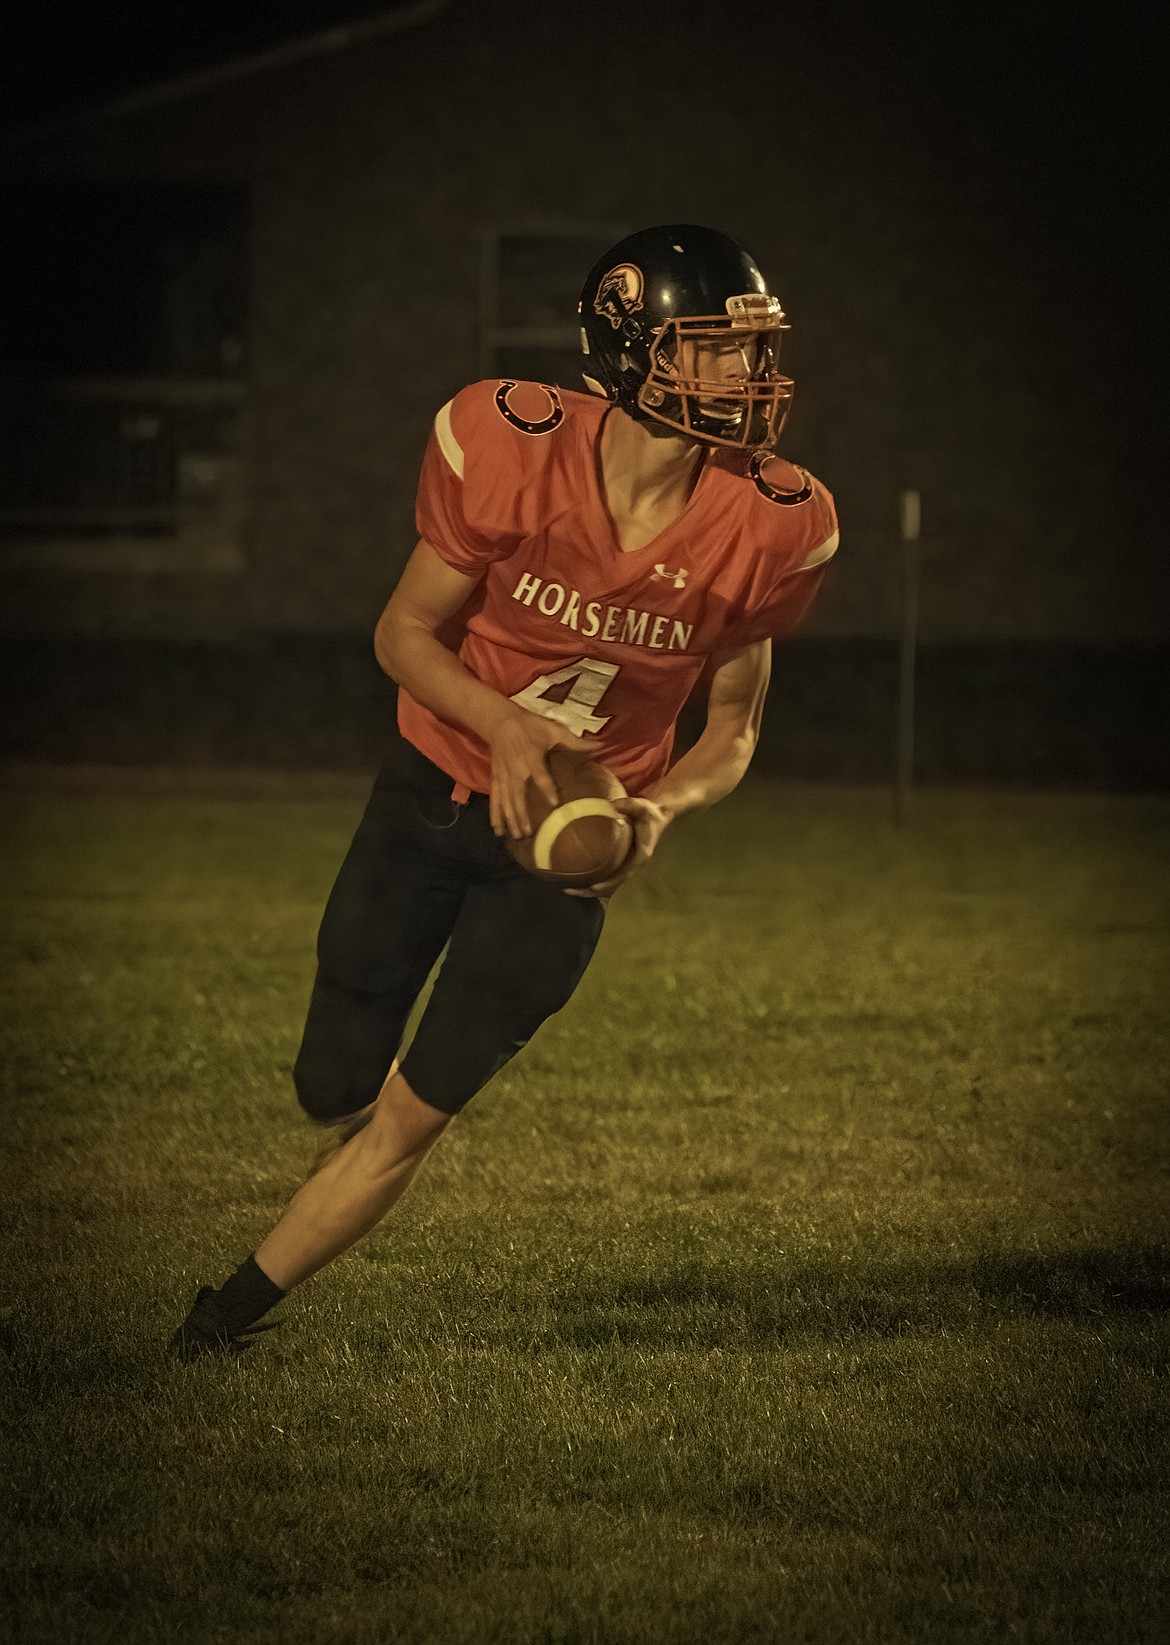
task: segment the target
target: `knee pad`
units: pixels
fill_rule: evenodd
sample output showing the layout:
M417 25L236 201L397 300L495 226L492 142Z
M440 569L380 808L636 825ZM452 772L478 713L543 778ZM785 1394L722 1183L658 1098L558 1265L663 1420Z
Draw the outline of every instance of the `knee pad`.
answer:
M317 978L300 1049L292 1073L300 1107L318 1123L333 1123L367 1106L378 1097L399 1047L412 1000L380 994L363 994Z
M333 1124L366 1106L375 1098L385 1076L384 1070L372 1092L368 1081L354 1081L351 1071L303 1050L294 1064L293 1079L298 1101L302 1109L311 1119L320 1124Z
M551 978L543 988L514 989L482 980L450 979L441 993L438 984L402 1064L403 1075L418 1098L448 1114L458 1113L526 1044L548 1018L563 1007L574 990L561 978Z
M522 873L469 895L415 1038L403 1061L403 1075L420 1099L447 1113L457 1113L535 1034L541 1025L566 1004L583 974L600 934L605 910L595 899L568 899L561 890Z

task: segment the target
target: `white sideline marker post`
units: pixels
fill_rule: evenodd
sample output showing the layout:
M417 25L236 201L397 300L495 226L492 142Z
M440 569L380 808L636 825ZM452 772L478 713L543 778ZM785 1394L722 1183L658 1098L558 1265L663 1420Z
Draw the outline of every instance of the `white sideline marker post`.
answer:
M919 586L919 541L921 521L921 495L917 489L903 489L900 499L902 556L901 565L901 637L898 696L896 766L894 797L894 813L896 824L907 821L913 776L915 713L915 670L918 626Z

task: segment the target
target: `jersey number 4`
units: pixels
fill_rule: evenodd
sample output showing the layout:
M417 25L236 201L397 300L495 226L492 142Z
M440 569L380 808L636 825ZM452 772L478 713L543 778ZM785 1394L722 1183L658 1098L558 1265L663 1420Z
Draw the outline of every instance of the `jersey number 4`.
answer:
M557 671L540 676L521 691L512 696L511 700L527 710L558 722L577 735L598 733L612 716L599 716L593 712L619 672L619 666L586 657ZM547 691L571 681L570 689L562 698L551 700L546 696Z

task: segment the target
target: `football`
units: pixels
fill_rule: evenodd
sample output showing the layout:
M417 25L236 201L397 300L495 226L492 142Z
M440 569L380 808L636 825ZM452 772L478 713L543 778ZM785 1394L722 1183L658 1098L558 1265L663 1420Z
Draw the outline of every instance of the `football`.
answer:
M506 839L511 855L531 874L566 886L587 887L605 880L622 866L634 845L634 830L612 803L626 794L621 782L607 768L591 758L564 748L553 748L545 759L560 799L555 808L530 778L525 797L533 833L522 839Z

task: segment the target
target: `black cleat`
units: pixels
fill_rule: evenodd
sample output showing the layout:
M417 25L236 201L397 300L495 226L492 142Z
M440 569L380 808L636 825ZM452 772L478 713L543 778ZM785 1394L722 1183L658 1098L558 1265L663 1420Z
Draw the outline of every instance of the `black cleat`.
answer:
M206 1357L234 1357L244 1352L257 1334L275 1328L279 1321L249 1325L244 1331L234 1332L229 1329L222 1316L217 1292L209 1287L202 1287L189 1314L170 1341L171 1350L183 1363L192 1363Z

